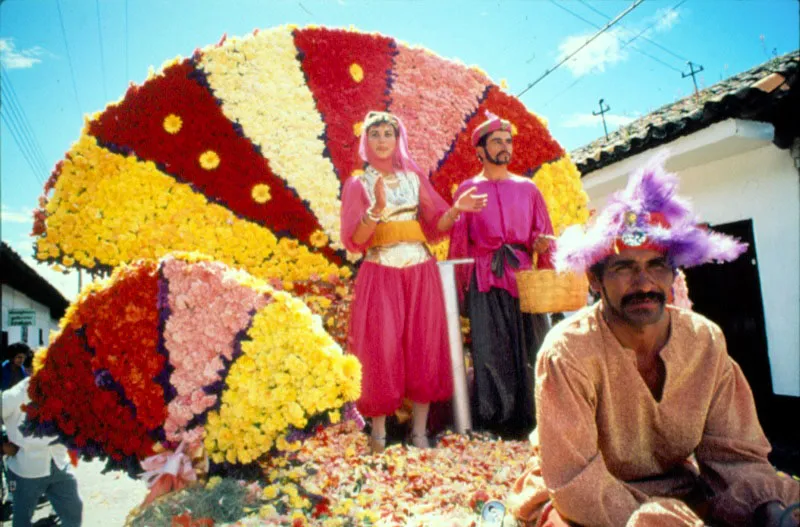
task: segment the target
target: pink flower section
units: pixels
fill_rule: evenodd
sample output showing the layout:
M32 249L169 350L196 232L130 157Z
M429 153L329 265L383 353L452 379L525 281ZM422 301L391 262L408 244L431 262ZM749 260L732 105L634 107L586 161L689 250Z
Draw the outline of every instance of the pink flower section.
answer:
M464 127L468 118L475 112L487 88L492 83L485 75L475 70L434 55L427 51L399 46L399 51L395 58L393 73L390 111L400 116L409 131L409 148L412 156L426 175L437 168L439 162L450 148L457 135Z
M690 300L689 295L688 286L685 279L685 275L682 270L678 269L675 280L672 287L673 299L672 304L683 309L691 310L694 303Z
M180 260L169 259L164 262L162 271L168 283L170 315L166 322L164 330L164 341L173 371L169 380L178 394L168 405L168 414L164 427L167 439L174 442L184 439L186 425L196 416L203 413L215 404L218 396L205 393L203 388L223 379L220 374L224 367L222 357L231 361L237 334L249 326L252 312L269 303L269 298L237 282L224 265L213 262L188 263Z

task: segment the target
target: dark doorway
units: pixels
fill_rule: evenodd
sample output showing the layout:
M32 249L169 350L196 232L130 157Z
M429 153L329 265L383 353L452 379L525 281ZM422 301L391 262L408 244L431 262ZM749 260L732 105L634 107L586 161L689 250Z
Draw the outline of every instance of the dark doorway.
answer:
M773 420L771 413L773 391L758 266L752 219L712 226L714 231L732 235L749 244L747 251L735 261L723 264L708 264L684 270L691 299L694 303L693 310L706 316L720 326L726 338L729 355L739 364L752 389L760 421L766 431L772 428Z

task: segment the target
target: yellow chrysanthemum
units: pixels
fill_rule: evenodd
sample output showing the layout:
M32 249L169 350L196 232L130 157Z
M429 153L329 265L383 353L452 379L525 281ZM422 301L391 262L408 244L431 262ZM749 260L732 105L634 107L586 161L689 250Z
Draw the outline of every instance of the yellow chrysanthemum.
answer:
M354 81L358 83L362 81L364 77L364 73L362 67L358 63L354 63L350 65L349 70L350 74Z
M542 165L533 180L541 192L549 211L555 232L558 236L567 226L585 223L588 219L588 197L582 187L579 172L567 155L557 161Z
M34 354L33 361L33 369L34 374L38 373L44 366L46 361L47 355L47 348L41 348ZM55 336L51 336L51 343L53 340Z
M217 168L220 163L220 159L217 153L212 150L207 150L201 154L198 161L202 168L206 170L212 170Z
M263 493L263 497L268 500L276 498L279 494L279 490L277 485L269 485L264 488Z
M267 184L258 184L253 187L251 191L251 195L253 199L256 203L263 204L267 202L271 199L271 195L270 188Z
M178 133L182 127L182 119L176 114L170 114L165 117L163 123L163 127L166 132L173 135Z
M359 121L360 122L356 122L353 126L353 132L355 136L360 137L362 132L363 126L363 122Z
M511 133L512 131L512 136L516 136L518 134L518 130L517 126L513 123L511 123L511 129L512 127Z
M316 230L310 237L310 242L312 246L319 248L323 247L327 245L329 241L329 239L325 233L320 230Z

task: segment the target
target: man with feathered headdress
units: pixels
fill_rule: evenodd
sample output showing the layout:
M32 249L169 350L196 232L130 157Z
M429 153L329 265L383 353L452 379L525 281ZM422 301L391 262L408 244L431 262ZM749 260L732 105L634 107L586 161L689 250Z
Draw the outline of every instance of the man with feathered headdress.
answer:
M532 269L532 252L540 253L537 267L552 267L548 238L553 232L546 204L540 192L530 179L510 173L508 169L513 150L512 124L487 111L488 119L477 127L472 134L472 142L484 169L481 173L463 182L456 191L456 199L469 192L487 197L487 206L480 212L463 216L455 223L450 240L450 258L472 257L475 261L474 266L461 266L456 270L460 296L466 306L470 318L475 385L472 416L477 429L491 431L507 438L526 437L534 426L534 411L531 366L546 329L544 315L523 314L520 310L515 272Z
M548 336L538 356L536 371L537 428L531 436L535 452L512 492L510 507L518 517L532 525L594 525L598 526L649 525L778 525L786 507L799 500L800 484L776 473L766 457L771 448L757 419L752 394L739 366L727 354L724 336L717 325L700 315L665 303L678 267L735 260L746 248L736 240L700 227L688 203L676 196L677 176L665 172L657 162L633 174L626 189L615 195L587 231L577 227L564 233L557 243L556 269L587 272L593 289L599 293L602 300L557 325Z

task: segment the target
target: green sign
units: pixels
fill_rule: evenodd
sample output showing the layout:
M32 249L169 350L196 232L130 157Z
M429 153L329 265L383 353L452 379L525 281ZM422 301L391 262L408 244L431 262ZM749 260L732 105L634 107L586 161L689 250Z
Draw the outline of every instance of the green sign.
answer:
M10 309L8 312L8 326L33 326L36 322L36 314L35 310L29 309Z

